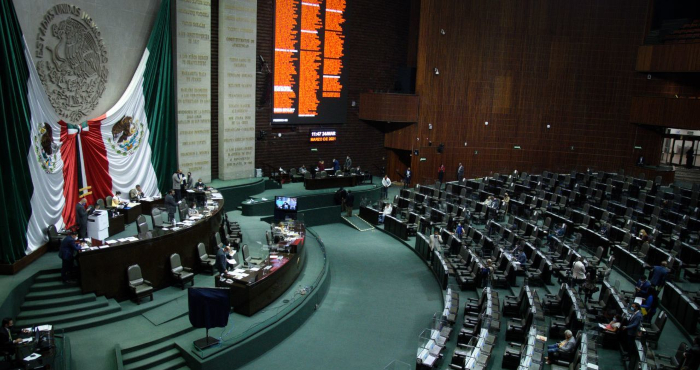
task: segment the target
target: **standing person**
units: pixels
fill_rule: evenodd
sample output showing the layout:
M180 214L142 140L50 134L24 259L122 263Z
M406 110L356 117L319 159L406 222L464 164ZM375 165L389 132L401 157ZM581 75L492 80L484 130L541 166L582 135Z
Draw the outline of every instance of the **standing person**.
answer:
M62 240L59 252L59 256L62 261L61 278L63 283L69 283L68 276L71 271L73 267L74 259L74 253L80 250L81 246L77 242L77 233L73 231Z
M464 231L462 222L460 222L457 227L455 231L455 233L460 240L461 240L463 234L463 230Z
M182 173L180 169L179 169L173 174L172 179L172 189L174 189L175 193L175 200L178 201L181 199L181 185L182 181L181 177Z
M388 176L386 174L382 180L382 195L383 199L388 199L388 190L391 185L391 181Z
M171 189L165 197L164 202L167 210L169 221L170 223L174 223L175 219L175 214L177 210L177 202L174 197L176 191L175 189Z
M192 175L191 172L188 172L186 178L184 190L188 189L192 189L193 187L194 180Z
M347 212L346 215L348 217L352 217L352 214L354 202L354 194L349 190L348 189L347 194L347 195L345 199L345 204Z
M412 172L410 167L409 166L406 170L404 178L404 187L402 188L406 189L410 187L411 181Z
M340 172L340 166L339 162L335 157L333 160L333 167L334 173L338 174L337 173L339 170Z
M621 328L626 331L626 344L627 356L631 356L630 355L634 348L634 342L636 338L642 319L642 315L640 311L640 306L636 303L632 303L632 307L633 313L628 322L627 325Z
M641 305L641 309L643 316L643 321L647 323L651 323L651 321L656 312L656 309L658 305L658 300L656 294L656 290L650 288L649 294L644 300L643 304Z
M323 160L320 160L318 163L317 168L318 166L318 172L325 171L325 164Z
M441 164L438 169L438 179L440 183L440 187L442 187L443 182L444 182L445 168L444 164Z
M650 282L648 281L646 276L642 275L638 281L635 286L635 297L639 297L644 298L648 296L648 292L651 286Z
M83 197L76 206L76 222L78 226L78 234L81 239L87 238L87 228L88 216L86 208L87 200Z
M461 182L464 177L464 168L461 162L460 162L458 166L457 173L457 181L460 182Z
M663 287L665 283L666 277L669 271L667 267L668 264L667 261L661 261L661 265L653 267L652 271L652 275L650 281L651 287L656 289L659 293Z
M487 259L485 267L481 269L481 278L482 288L489 287L491 286L491 278L495 270L491 259Z
M693 164L693 161L694 151L692 147L692 146L687 150L686 155L686 167L688 168L692 168Z
M431 250L440 249L441 245L442 245L443 241L437 229L435 229L433 235L430 237L429 242Z
M573 265L572 270L572 276L574 280L574 285L579 285L584 283L586 278L586 269L581 257L577 257L577 258Z
M223 248L218 248L216 255L215 264L217 270L221 275L225 274L228 269L227 255L230 254L231 248L230 246L226 246Z
M345 164L345 172L350 172L350 171L352 167L352 161L349 155L346 157Z
M508 208L510 200L509 194L507 193L506 192L503 199L504 213L506 213L508 212Z

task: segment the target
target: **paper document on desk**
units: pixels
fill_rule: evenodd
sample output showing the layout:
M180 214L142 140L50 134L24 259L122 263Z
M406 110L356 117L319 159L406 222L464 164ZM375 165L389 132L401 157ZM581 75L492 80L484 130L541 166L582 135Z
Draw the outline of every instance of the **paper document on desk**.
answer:
M104 242L109 245L109 244L113 244L117 242L117 240L108 240Z
M121 238L116 240L119 242L124 242L128 241L128 238Z
M642 297L636 297L634 301L634 303L636 303L640 305L642 305L643 299Z
M141 204L137 202L133 203L128 203L127 207L132 208Z
M37 330L40 331L48 331L52 330L52 325L40 325L42 326L37 326Z
M133 237L128 237L126 238L128 242L129 241L138 241L139 239L135 237L131 236Z
M32 361L37 359L42 356L41 355L37 353L32 353L32 354L28 356L23 358L23 360L27 362Z
M259 271L260 269L260 267L254 267L249 270L253 271Z
M21 343L27 343L32 341L34 339L31 337L27 338L23 338L21 341Z
M191 189L185 190L189 193L194 193L195 191Z

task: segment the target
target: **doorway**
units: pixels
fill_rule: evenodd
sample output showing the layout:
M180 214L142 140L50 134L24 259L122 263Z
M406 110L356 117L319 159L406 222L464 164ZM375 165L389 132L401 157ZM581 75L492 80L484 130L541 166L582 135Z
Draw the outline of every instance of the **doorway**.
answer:
M692 166L695 166L698 153L699 148L700 150L700 138L690 137L691 138L681 137L670 137L672 138L667 138L664 147L664 162L670 165L683 166L687 165L687 151L692 148L693 152L691 159Z

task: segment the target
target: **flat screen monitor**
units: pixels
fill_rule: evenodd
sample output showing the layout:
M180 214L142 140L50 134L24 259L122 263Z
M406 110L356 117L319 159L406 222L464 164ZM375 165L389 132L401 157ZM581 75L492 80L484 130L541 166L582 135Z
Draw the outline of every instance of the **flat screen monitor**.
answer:
M291 212L297 211L297 197L291 197L275 196L275 207L277 210L288 211L293 211Z

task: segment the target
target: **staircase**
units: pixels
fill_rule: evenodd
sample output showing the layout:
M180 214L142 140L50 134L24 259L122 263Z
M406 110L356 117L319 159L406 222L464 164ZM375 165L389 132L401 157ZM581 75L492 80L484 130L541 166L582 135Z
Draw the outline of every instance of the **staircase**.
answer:
M363 219L357 216L347 217L344 215L340 216L351 226L361 232L366 231L374 230L376 228L375 227Z
M174 338L189 333L195 329L188 323L187 318L175 319L178 320L172 324L177 328L169 333L164 335L157 339L152 341L131 346L123 349L117 344L116 351L118 370L174 370L189 369L184 358L183 358L179 348L174 342Z
M94 294L83 294L78 286L66 285L61 282L60 270L44 270L34 280L26 296L16 320L16 324L20 327L28 327L46 324L50 324L66 331L75 330L101 324L109 317L116 315L121 311L121 307L116 301L102 297L98 297Z

